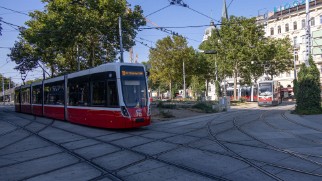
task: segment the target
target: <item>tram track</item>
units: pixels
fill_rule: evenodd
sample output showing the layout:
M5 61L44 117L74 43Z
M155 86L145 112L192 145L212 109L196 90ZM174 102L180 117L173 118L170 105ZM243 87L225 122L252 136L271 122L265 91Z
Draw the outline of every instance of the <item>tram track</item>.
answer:
M254 168L258 167L262 169L257 163L259 163L286 170L297 172L318 177L321 177L321 175L307 172L308 171L292 168L288 168L282 165L275 164L252 159L244 158L239 157L242 155L236 155L230 152L229 154L223 153L207 150L201 148L191 147L190 144L199 140L195 140L182 144L177 144L178 146L173 149L168 150L154 155L147 154L140 151L135 150L131 147L120 146L120 145L99 139L97 137L87 136L72 130L64 129L51 124L52 125L47 126L43 131L49 127L55 128L63 131L83 137L84 138L79 140L88 139L98 141L101 143L105 143L117 147L122 150L130 151L145 157L143 159L138 161L120 168L116 170L106 170L109 172L101 172L101 175L92 180L97 180L112 176L116 178L116 180L123 180L117 173L120 171L138 164L148 160L155 160L168 165L190 172L212 179L219 180L229 180L219 175L210 174L207 172L184 165L173 162L165 159L159 158L160 155L185 147L207 152L209 153L227 156L244 162L246 163L247 161L243 159L248 159L250 166ZM183 125L184 126L196 124L200 124L200 128L199 127L187 132L176 134L174 136L182 135L186 135L188 133L204 129L206 125L206 129L212 129L211 126L225 124L223 120L219 122L214 124L208 123L215 120L210 116L206 124L202 126L200 122ZM83 163L94 162L95 159L101 157L117 152L118 151L110 153L96 157L87 160L82 160L76 163ZM235 115L223 114L223 116L216 117L215 119L220 119L225 118L234 117L232 122L235 123ZM164 138L150 138L152 142L157 141L162 141L170 143L174 143L166 140L168 137ZM60 146L76 154L74 151L81 148L74 149L76 150L71 149L71 150L63 146L65 144L69 142L64 142L57 144ZM132 136L137 136L144 137L144 134L132 134ZM283 180L278 177L275 178L273 174L271 179L278 180ZM173 133L165 130L161 131L157 130L155 131L166 133ZM242 127L249 123L245 122L241 125L237 125ZM220 140L219 140L224 146L227 142ZM274 148L268 147L264 149L276 150ZM31 120L40 123L42 123L37 120ZM149 144L149 141L141 144ZM265 174L265 170L259 171ZM235 127L231 129L239 130ZM124 132L128 134L131 134L131 132ZM200 139L200 140L205 138L195 137ZM39 135L40 131L38 133L38 137L43 135ZM69 141L70 142L78 141L77 140ZM218 135L216 132L214 136ZM92 144L87 146L93 146ZM141 145L135 145L136 147ZM124 138L120 138L120 140Z
M211 174L182 165L167 161L145 153L137 151L127 147L121 146L117 144L101 140L94 137L87 136L74 132L50 125L45 128L51 127L62 130L69 133L84 137L86 139L90 139L111 145L119 148L122 150L133 152L142 156L144 156L144 159L138 161L127 165L116 170L111 171L106 169L93 161L96 158L89 159L86 158L76 153L72 150L70 150L59 144L43 136L38 133L34 133L31 131L16 124L9 122L9 123L21 128L21 129L31 133L31 135L33 135L37 136L46 141L64 150L64 152L69 154L90 165L100 171L101 171L102 174L96 178L92 179L93 180L97 180L103 178L107 175L116 178L116 180L122 180L122 178L117 175L117 171L118 172L124 169L145 161L150 159L158 161L175 167L193 173L212 179L225 181L228 179L223 178L223 177ZM113 153L109 153L104 156L111 154ZM102 155L98 157L97 158L102 157ZM146 144L148 143L143 143ZM179 148L174 148L177 149Z
M268 149L281 153L287 154L291 156L309 163L316 165L321 168L322 168L322 164L313 160L306 158L310 155L304 155L291 151L287 149L280 148L274 145L268 143L254 136L243 129L242 128L244 125L249 124L252 122L257 121L264 119L264 115L263 113L260 117L260 119L251 121L246 123L246 124L239 125L237 124L237 120L235 117L233 121L234 123L234 127L241 132L255 140L265 145ZM283 166L274 164L274 167L284 168L284 169L296 172L298 173L311 175L322 178L322 175L316 174L312 174L311 171L300 170L298 169Z
M262 173L275 180L282 181L283 179L271 173L257 165L250 159L244 157L232 149L231 149L223 143L217 138L217 134L215 134L212 130L211 126L211 122L210 120L207 124L207 129L209 133L212 137L215 142L223 148L234 155L236 157L233 157L241 161L242 161L252 167L256 169ZM231 129L228 129L225 131L229 130Z
M26 139L31 136L36 136L49 143L63 150L63 152L67 153L67 154L71 155L79 160L77 163L85 162L102 173L100 174L103 175L108 173L111 179L111 177L115 180L123 180L112 173L108 170L82 156L72 151L53 141L40 135L39 133L44 130L51 126L54 122L54 120L49 124L47 125L42 129L36 132L32 132L32 131L27 129L23 126L21 126L17 124L10 121L5 121L12 125L20 128L20 129L30 133L31 134L24 138L25 139ZM22 140L19 140L13 143L13 144L18 142ZM47 155L43 158L50 156L52 155ZM33 175L32 177L39 176L37 175ZM29 161L34 160L36 159L32 159L30 160L26 160ZM56 153L53 155L58 154L60 153ZM18 163L13 163L16 164L20 164ZM27 179L29 178L25 178L23 179ZM38 159L40 158L35 158ZM50 170L53 171L55 170Z

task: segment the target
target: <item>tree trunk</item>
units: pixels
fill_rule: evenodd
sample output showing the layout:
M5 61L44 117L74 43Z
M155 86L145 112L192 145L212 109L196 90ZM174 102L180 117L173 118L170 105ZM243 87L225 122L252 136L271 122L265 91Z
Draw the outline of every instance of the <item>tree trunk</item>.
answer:
M234 100L237 100L237 70L235 67L234 72Z
M169 85L170 93L170 97L169 97L172 101L172 82L171 80Z
M206 93L205 94L207 100L208 94L209 84L209 80L207 78L206 81Z

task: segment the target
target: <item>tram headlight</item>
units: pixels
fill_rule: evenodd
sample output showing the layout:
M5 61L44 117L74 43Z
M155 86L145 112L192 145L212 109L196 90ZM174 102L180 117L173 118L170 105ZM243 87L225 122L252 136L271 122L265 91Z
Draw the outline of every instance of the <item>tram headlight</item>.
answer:
M121 112L124 117L130 117L129 114L129 113L125 106L121 106Z

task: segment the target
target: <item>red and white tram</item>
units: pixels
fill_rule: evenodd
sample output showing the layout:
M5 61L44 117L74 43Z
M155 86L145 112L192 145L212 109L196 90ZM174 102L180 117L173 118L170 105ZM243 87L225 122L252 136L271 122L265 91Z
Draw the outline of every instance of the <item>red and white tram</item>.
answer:
M248 102L252 102L257 101L257 87L255 86L241 86L243 87L238 87L236 91L237 91L237 100L243 99ZM226 91L226 96L229 96L230 98L230 100L234 100L234 88L232 87L228 87Z
M45 80L42 82L22 86L15 88L15 110L19 112L31 114L38 116L43 116L55 119L66 120L74 123L97 127L110 128L129 128L145 126L149 125L151 120L150 111L150 103L148 98L146 72L143 64L109 63L94 68L73 73L67 75Z
M278 81L274 80L266 80L264 81L260 81L258 84L258 105L260 106L269 105L277 105L281 103L282 102L281 91L280 85Z

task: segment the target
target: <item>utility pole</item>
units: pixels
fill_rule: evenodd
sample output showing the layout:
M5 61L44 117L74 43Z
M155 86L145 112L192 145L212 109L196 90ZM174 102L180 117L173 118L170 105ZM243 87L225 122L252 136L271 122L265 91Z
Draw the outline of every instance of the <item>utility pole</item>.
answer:
M124 62L123 55L123 49L122 34L122 29L121 20L122 22L120 15L119 18L119 29L120 43L120 60L122 64Z
M118 20L119 28L120 43L120 62L123 63L124 62L123 55L123 45L122 38L123 40L122 35L122 28L121 24L122 20L120 16L119 16ZM118 2L115 0L115 4L116 3Z
M80 67L79 54L79 47L77 43L77 70L80 71Z
M11 102L11 78L9 76L9 92L8 90L9 94L9 102Z
M306 33L305 37L306 37L305 41L306 45L305 62L305 64L308 68L310 66L308 61L310 56L310 46L311 40L310 29L310 25L309 6L310 0L306 0Z
M186 88L185 75L185 63L183 59L183 98L186 98Z
M3 102L5 102L4 89L4 76L2 74L2 90Z
M296 64L296 62L297 52L295 46L296 46L294 43L294 79L297 79Z

